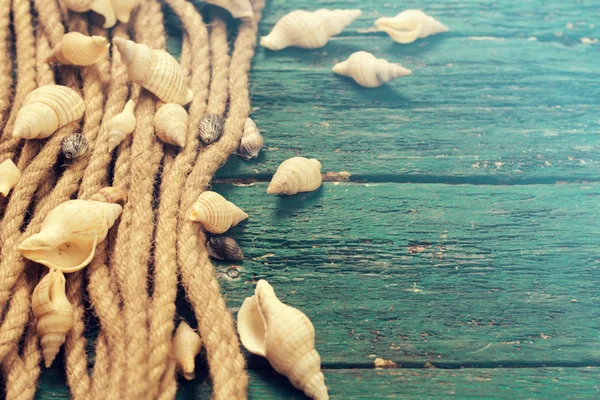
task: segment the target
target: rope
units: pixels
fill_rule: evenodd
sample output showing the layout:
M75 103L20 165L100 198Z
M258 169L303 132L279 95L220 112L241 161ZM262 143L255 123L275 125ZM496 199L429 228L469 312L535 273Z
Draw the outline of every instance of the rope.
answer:
M12 82L13 84L12 73L13 67L11 57L5 57L0 62L0 131L4 128L8 111L10 108L10 100L12 96ZM0 0L0 54L10 54L11 50L9 45L11 33L10 30L10 8L11 0Z

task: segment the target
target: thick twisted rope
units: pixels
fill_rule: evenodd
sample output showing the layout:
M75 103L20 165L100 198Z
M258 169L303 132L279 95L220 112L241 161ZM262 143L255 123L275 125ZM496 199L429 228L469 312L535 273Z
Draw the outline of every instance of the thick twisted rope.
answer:
M0 63L0 131L5 127L8 111L10 108L10 102L12 95L12 73L13 67L11 57L4 56ZM9 47L11 32L10 31L10 9L11 0L0 0L0 53L5 55L10 54L10 45Z

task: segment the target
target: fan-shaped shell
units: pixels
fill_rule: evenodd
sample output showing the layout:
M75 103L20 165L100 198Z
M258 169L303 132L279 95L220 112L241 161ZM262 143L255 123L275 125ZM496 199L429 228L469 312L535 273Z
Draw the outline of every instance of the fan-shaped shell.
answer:
M17 114L13 130L13 136L17 138L36 139L43 139L49 137L62 127L70 123L78 120L83 116L85 109L85 104L82 98L73 90L67 87L58 85L46 85L34 90L26 96L23 105Z
M64 35L60 42L56 46L46 61L49 62L58 62L65 65L73 65L86 67L95 64L108 53L110 45L109 41L105 38L100 36L87 36L77 32L71 32Z
M62 0L63 4L72 11L81 13L89 11L93 11L101 15L105 18L105 22L103 26L106 29L112 28L116 23L116 19L111 0Z
M159 108L154 117L154 122L155 132L159 139L163 142L181 147L185 147L188 128L189 117L185 109L181 106L177 104L165 104Z
M47 215L42 225L41 231L25 240L19 245L18 249L24 257L48 267L57 269L67 273L78 271L88 265L94 256L97 244L105 239L109 230L122 212L122 206L115 204L110 204L96 201L72 200L60 204Z
M112 6L117 19L121 22L126 24L129 23L131 14L133 10L138 6L140 0L112 0Z
M88 148L88 142L86 138L83 134L79 133L74 133L64 138L61 147L61 151L65 158L70 159L75 159L85 154Z
M261 46L265 47L272 50L279 50L289 47L299 47L309 49L321 48L326 45L330 37L341 33L345 27L351 23L362 14L361 10L356 9L352 10L337 10L320 9L313 12L301 10L293 11L280 19L275 25L269 35L262 37L260 41Z
M193 98L193 93L185 85L183 73L176 59L166 52L161 50L152 50L147 46L117 37L113 39L113 43L117 46L123 61L128 68L129 78L154 94L161 100L166 103L173 103L184 105L190 102Z
M208 145L213 143L219 140L222 135L224 126L222 118L216 114L206 114L200 121L198 127L198 135L202 142Z
M307 396L314 399L325 400L329 398L324 376L321 370L321 362L319 354L315 349L315 333L313 325L307 316L299 310L284 304L279 300L270 284L264 280L260 280L257 285L254 296L245 299L238 313L237 324L240 341L249 352L266 357L276 371L288 377L291 383L297 388L304 391Z
M263 137L257 127L255 123L251 118L247 118L244 128L238 152L241 157L247 160L249 160L257 157L259 153L263 146Z
M234 18L253 18L253 11L252 6L249 0L206 0L207 3L215 5L225 9L231 13Z
M173 353L178 367L185 379L190 380L195 379L195 358L200 352L202 346L202 342L200 337L185 321L181 321L172 339Z
M117 203L124 202L127 198L127 191L120 187L104 187L98 191L98 192L91 196L90 200L92 200L107 203Z
M233 261L240 261L244 259L244 254L238 243L233 238L226 236L213 236L206 242L207 251L211 257L218 260Z
M315 159L309 159L302 157L294 157L283 162L278 168L272 179L267 191L270 194L281 194L292 195L301 192L306 192L313 191L319 188L322 182L321 167L321 163Z
M14 187L20 179L21 175L20 171L13 161L8 159L1 163L0 164L0 194L6 198L10 192Z
M419 10L407 10L398 14L394 17L383 17L375 21L375 25L381 30L386 32L393 40L399 43L406 44L410 43L419 38L424 38L428 36L449 31L448 27L432 17Z
M389 82L398 77L410 75L412 71L403 67L399 64L391 63L386 60L377 58L370 53L362 51L353 53L347 60L337 64L333 67L333 71L337 74L350 77L362 86L369 88L379 87L385 83Z
M124 109L121 113L116 115L109 121L107 126L108 132L108 151L110 152L117 146L130 134L135 130L136 124L136 118L134 112L136 104L133 100L129 100L126 104Z
M229 229L248 217L246 213L231 202L227 200L216 192L206 191L201 194L193 206L190 215L190 220L198 222L202 224L205 230L212 233L219 234L226 232Z

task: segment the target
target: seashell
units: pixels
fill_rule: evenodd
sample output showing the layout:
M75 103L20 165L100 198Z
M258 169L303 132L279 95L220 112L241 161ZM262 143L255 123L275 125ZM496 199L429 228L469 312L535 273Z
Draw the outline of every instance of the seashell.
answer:
M171 103L161 106L155 114L154 121L155 132L159 139L166 143L181 147L185 147L188 128L189 117L185 109L180 105Z
M20 243L18 249L24 257L48 267L57 269L66 273L76 272L89 264L94 256L97 244L105 239L109 230L122 212L122 206L115 204L110 204L96 201L72 200L63 203L54 208L46 217L39 232Z
M251 118L247 118L245 124L238 152L241 157L247 160L249 160L257 157L259 153L263 146L263 138L255 123Z
M216 192L207 191L202 193L194 204L190 216L190 220L198 222L202 224L206 231L217 234L222 234L232 227L236 226L239 222L248 218L248 215L242 210Z
M410 75L413 72L396 63L391 63L386 60L376 58L373 54L363 51L353 53L347 60L335 65L332 69L334 73L352 78L360 85L369 88L379 87L385 83L389 82L398 77Z
M61 150L62 154L68 159L74 159L84 155L88 148L88 142L86 138L83 134L79 133L75 133L68 136L62 141Z
M324 376L321 370L321 359L315 348L315 333L313 325L307 316L299 310L284 304L278 299L271 285L266 280L260 280L256 287L254 296L245 299L238 313L237 326L240 339L243 345L249 352L265 357L277 372L288 377L291 383L312 399L325 400L329 398Z
M87 67L97 63L101 58L107 54L110 46L109 42L106 38L99 36L87 36L77 32L71 32L64 35L61 40L54 49L46 61L48 63L57 62L66 65L71 65Z
M126 190L120 187L104 187L98 191L98 192L91 196L90 200L107 203L115 203L124 202L127 198L127 194Z
M129 100L126 104L123 112L114 116L108 123L107 130L108 128L108 150L110 152L117 146L130 134L135 130L136 124L136 118L134 112L136 104L133 100Z
M112 40L117 47L124 63L128 69L129 77L132 81L141 85L154 94L161 100L166 103L176 103L182 105L189 103L193 98L193 93L185 85L183 73L177 61L170 54L165 51L159 50L152 50L147 46L117 37Z
M319 188L322 182L321 167L321 163L315 159L309 159L302 157L293 157L281 163L273 177L266 192L270 194L281 194L292 195L301 192L306 192L313 191Z
M375 21L375 25L381 30L386 32L393 40L399 43L406 44L414 42L417 38L424 38L428 36L450 31L448 27L432 17L427 15L423 11L411 9L402 12L393 17L388 17L380 18Z
M203 143L207 144L211 144L219 140L222 135L223 131L223 119L216 114L206 114L200 121L198 127L199 133L199 137Z
M224 9L228 11L232 14L233 18L253 18L254 14L253 11L252 6L249 0L206 0L207 3L215 5Z
M330 37L341 33L345 27L351 23L363 13L359 9L348 10L335 9L337 10L320 9L313 12L301 10L292 11L280 19L275 25L269 35L262 37L260 41L261 46L265 47L271 50L280 50L289 47L299 47L309 49L313 49L320 48L326 45Z
M244 259L244 255L242 250L238 244L233 238L225 236L213 236L206 243L208 253L213 259L228 261L240 261Z
M48 137L55 133L58 129L70 123L78 120L83 116L85 109L85 104L82 98L73 90L67 87L58 85L46 85L34 90L26 96L23 105L17 114L13 130L13 137L17 138L34 139L43 139Z
M112 5L116 18L121 22L126 24L129 23L132 12L139 4L139 0L112 0Z
M202 346L202 342L200 337L185 321L181 321L172 339L173 352L178 368L182 373L185 379L190 380L195 379L195 358L200 352Z
M52 268L42 279L36 287L32 295L32 309L33 313L37 319L37 324L36 329L39 336L46 368L50 367L66 338L66 334L71 330L74 325L74 310L67 298L65 291L65 285L66 281L62 272Z
M111 0L62 0L63 4L72 11L80 13L89 11L93 11L101 15L105 18L105 22L103 26L106 29L112 28L116 23L116 19L113 8Z
M0 194L6 198L10 192L18 182L21 176L21 172L11 159L8 159L1 163L0 164Z

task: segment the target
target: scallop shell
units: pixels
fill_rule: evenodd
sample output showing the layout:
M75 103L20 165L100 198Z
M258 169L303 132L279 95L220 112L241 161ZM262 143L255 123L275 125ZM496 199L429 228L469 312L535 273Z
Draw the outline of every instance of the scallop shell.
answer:
M72 11L81 13L89 11L93 11L101 15L105 18L105 22L103 26L106 29L112 28L116 23L116 19L111 0L62 0L62 2L66 7Z
M178 368L186 380L191 380L195 378L195 358L200 352L202 346L202 342L200 337L185 321L181 321L172 339L173 352Z
M206 243L208 253L213 259L228 261L240 261L244 259L244 255L242 250L237 242L233 238L225 236L213 236Z
M234 18L253 18L253 11L252 6L249 0L206 0L207 3L212 4L227 10L231 13Z
M13 130L13 137L31 139L43 139L49 137L62 127L70 123L78 120L83 116L85 109L85 104L82 98L73 90L65 86L53 85L46 85L32 91L25 99L23 105L17 114Z
M406 44L414 42L417 38L424 38L428 36L450 31L448 27L432 17L419 10L412 9L404 11L391 18L387 17L381 18L375 21L375 25L381 30L386 32L393 40L399 43Z
M21 172L12 160L8 159L1 163L0 164L0 194L6 198L10 192L18 182L21 176Z
M107 203L117 203L124 202L127 198L127 192L125 189L118 187L104 187L98 191L98 192L91 196L90 200L102 202Z
M46 368L50 367L66 338L66 334L71 330L74 325L74 309L67 299L65 291L65 278L62 272L57 270L51 269L42 279L36 287L32 295L32 310L37 320L37 332L40 337L40 344L42 348Z
M132 81L141 85L154 94L161 100L166 103L176 103L182 105L189 103L193 98L193 92L186 87L184 80L184 76L179 64L169 53L161 50L152 50L147 46L117 37L113 39L113 43L117 46L123 61L128 68L129 77Z
M309 49L313 49L320 48L326 45L330 37L341 33L345 27L351 23L362 14L361 10L356 9L352 10L337 10L320 9L313 12L301 10L293 11L280 19L275 25L269 35L262 37L260 41L261 46L265 47L272 50L279 50L289 47L299 47Z
M263 137L257 127L255 123L251 118L247 118L244 128L238 152L241 157L247 160L249 160L257 157L259 153L263 146Z
M129 23L132 12L139 4L139 0L112 0L112 6L117 19L121 22L126 24Z
M159 108L154 117L154 125L156 134L160 140L166 143L181 147L185 147L188 128L189 117L185 109L181 106L177 104L165 104Z
M85 154L88 148L88 141L84 135L80 133L73 133L65 138L62 142L61 149L62 154L68 159L75 159Z
M215 114L206 114L200 121L198 127L199 133L199 137L203 143L207 144L211 144L219 140L222 135L224 126L222 118Z
M202 224L206 231L217 234L222 234L232 227L237 225L241 221L249 217L245 212L227 200L216 192L206 191L201 194L193 206L190 215L190 220L198 222Z
M308 192L316 190L320 187L322 182L321 167L321 163L315 159L309 159L301 157L294 157L283 162L278 168L272 179L267 191L270 194L281 194L292 195L301 192Z
M135 130L136 124L136 118L134 112L136 104L133 100L129 100L126 104L123 112L114 116L109 122L107 126L108 132L108 150L110 152L117 146L130 134Z
M65 273L76 272L89 264L94 256L97 244L101 242L106 238L108 231L122 212L122 206L115 204L110 204L96 201L72 200L60 204L47 215L44 221L40 232L21 242L18 249L24 257L48 267L57 269Z
M353 53L347 60L335 65L332 70L337 74L350 77L362 86L369 88L378 87L399 77L410 75L412 71L403 67L399 64L391 63L386 60L376 58L373 54L362 51Z
M46 61L47 63L57 62L66 65L73 65L86 67L95 64L108 53L110 45L109 41L105 38L100 36L87 36L77 32L71 32L64 35L61 40L54 49Z
M245 299L238 313L237 322L238 332L243 345L249 352L265 357L276 371L288 377L291 383L312 399L325 400L329 398L324 376L321 370L321 359L315 348L315 333L313 325L307 316L299 310L284 304L278 299L271 285L266 280L260 280L256 287L254 296Z

